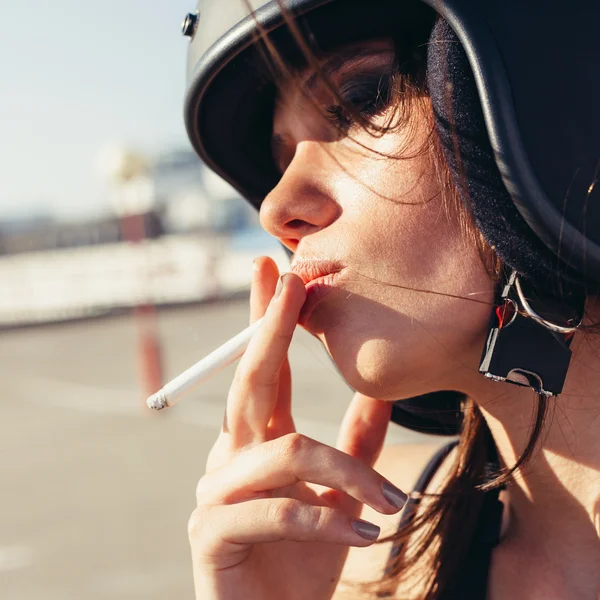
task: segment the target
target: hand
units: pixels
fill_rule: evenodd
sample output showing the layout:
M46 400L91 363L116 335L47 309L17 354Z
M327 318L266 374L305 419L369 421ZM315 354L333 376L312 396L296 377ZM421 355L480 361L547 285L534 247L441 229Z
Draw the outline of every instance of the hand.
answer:
M329 600L334 593L350 546L370 546L379 533L376 526L356 520L364 503L385 514L397 513L407 498L372 468L382 447L390 416L391 404L356 394L346 414L335 449L296 432L291 411L291 379L287 353L306 293L301 279L292 273L284 275L280 296L273 298L278 276L277 267L270 258L257 259L251 294L251 321L266 315L265 321L254 336L239 364L229 393L225 418L221 432L209 455L206 472L197 486L197 506L190 520L189 531L197 599L206 600ZM384 483L391 491L395 506L383 494Z

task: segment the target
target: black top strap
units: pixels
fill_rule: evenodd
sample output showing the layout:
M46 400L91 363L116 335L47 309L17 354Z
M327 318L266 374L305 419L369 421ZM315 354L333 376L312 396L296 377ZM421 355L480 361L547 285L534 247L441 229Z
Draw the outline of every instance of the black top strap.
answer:
M486 493L482 505L472 544L463 567L455 579L442 594L438 600L485 600L487 596L488 575L492 552L499 541L502 520L503 506L499 498L500 489L495 489ZM417 497L409 499L401 517L398 530L404 527L413 520L420 502L418 495L424 493L444 460L458 443L456 439L437 450L421 474L414 488ZM385 569L385 575L389 574L393 568L396 557L401 553L404 545L400 542L394 542ZM496 464L490 465L494 471Z
M399 531L410 523L414 518L421 500L419 495L425 492L442 463L452 450L458 444L458 440L453 440L439 449L438 449L425 468L419 477L414 487L414 492L417 492L416 497L410 497L402 513L397 531ZM390 552L385 570L383 575L388 575L393 568L394 560L401 552L403 548L403 544L399 541L395 541Z
M491 559L494 548L499 542L503 510L503 505L499 498L500 489L495 489L485 494L473 541L464 565L458 574L456 578L442 594L438 600L485 600L487 596L488 581Z

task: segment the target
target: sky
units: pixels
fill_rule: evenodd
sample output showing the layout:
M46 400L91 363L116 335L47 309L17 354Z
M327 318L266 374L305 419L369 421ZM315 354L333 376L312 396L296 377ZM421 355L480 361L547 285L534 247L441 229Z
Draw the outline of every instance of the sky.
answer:
M95 165L100 150L111 145L124 145L151 155L162 150L189 147L183 122L183 104L187 39L181 35L181 22L186 14L195 10L195 0L0 0L0 206L0 220L42 213L69 219L110 211L110 184Z

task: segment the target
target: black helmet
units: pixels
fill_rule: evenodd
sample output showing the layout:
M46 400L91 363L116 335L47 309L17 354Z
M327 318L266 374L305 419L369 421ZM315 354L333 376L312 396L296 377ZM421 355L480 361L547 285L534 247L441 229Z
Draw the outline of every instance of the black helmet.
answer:
M279 7L288 8L313 49L323 52L340 45L371 38L392 37L427 45L427 81L438 129L450 168L483 236L510 268L525 280L547 289L557 276L577 290L576 297L581 298L581 289L597 289L600 282L600 161L600 39L596 28L600 20L600 2L573 0L567 4L557 0L348 0L250 0L254 13L249 15L245 0L198 0L197 11L185 17L184 34L190 37L185 117L189 138L198 155L257 208L279 178L271 156L270 139L275 86L264 63L258 32L267 32L275 47L291 62L302 58ZM454 434L460 418L457 396L429 394L424 401L415 400L396 405L411 411L410 428ZM420 410L428 404L453 417L438 431L434 423L422 421ZM512 302L510 290L503 290L502 301ZM459 139L460 165L456 157L456 145L451 136ZM510 380L508 374L486 375Z

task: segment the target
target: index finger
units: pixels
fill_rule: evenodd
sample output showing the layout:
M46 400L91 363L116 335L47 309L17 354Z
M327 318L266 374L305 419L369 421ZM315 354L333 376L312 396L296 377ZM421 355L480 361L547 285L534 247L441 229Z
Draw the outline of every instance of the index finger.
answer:
M227 401L227 424L233 445L237 447L243 447L254 442L265 442L268 425L277 403L280 371L286 357L306 294L305 288L301 278L291 272L281 277L282 285L279 297L274 297L269 305L263 322L253 337L237 368Z
M255 259L254 264L253 276L250 294L250 323L254 323L265 314L267 308L275 291L279 276L279 270L274 260L267 256L262 256Z

